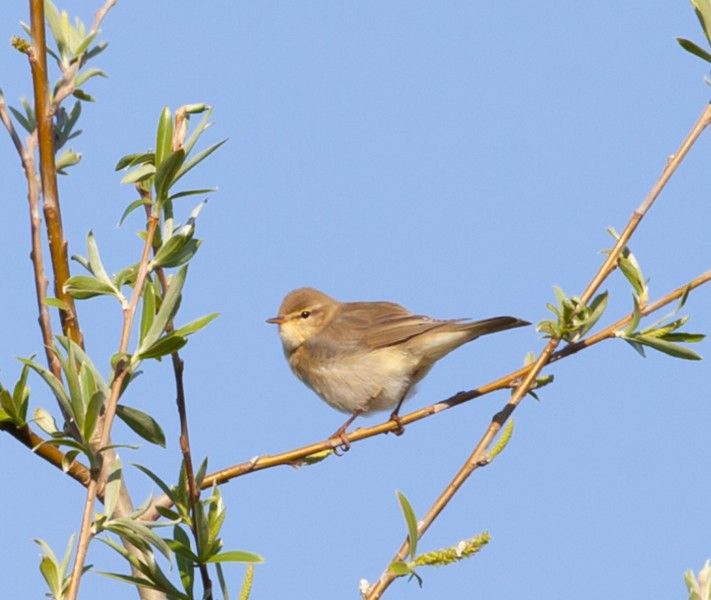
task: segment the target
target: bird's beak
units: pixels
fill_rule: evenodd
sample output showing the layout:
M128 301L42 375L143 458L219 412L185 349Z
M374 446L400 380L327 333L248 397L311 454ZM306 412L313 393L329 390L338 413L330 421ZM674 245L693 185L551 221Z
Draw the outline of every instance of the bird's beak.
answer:
M286 318L282 316L278 316L276 317L270 318L266 320L267 323L280 325L284 323L286 320Z

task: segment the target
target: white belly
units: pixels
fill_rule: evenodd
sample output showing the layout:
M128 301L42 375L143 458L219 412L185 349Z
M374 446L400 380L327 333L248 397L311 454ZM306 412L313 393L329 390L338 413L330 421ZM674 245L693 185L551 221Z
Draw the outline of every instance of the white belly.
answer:
M347 413L359 412L363 414L394 408L404 395L409 392L413 384L412 373L416 371L419 360L407 352L390 347L351 356L339 356L337 361L324 361L311 369L308 375L302 372L296 364L292 364L295 374L332 407Z

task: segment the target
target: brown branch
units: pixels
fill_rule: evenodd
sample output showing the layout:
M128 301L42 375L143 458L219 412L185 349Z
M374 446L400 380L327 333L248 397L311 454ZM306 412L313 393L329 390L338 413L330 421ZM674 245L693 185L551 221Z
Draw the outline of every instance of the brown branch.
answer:
M23 168L25 168L24 155L24 150L23 146L11 120L7 110L7 105L2 94L0 92L0 119L7 130L15 147L17 152L21 159Z
M73 298L63 290L64 283L70 276L67 247L62 224L57 181L52 114L50 110L50 97L47 67L44 7L43 0L30 0L30 13L32 44L28 54L32 72L40 165L40 176L42 187L44 217L54 276L54 292L56 297L63 301L65 307L59 311L64 334L79 345L83 347L83 338L79 325Z
M54 116L62 101L72 94L76 91L75 80L80 69L85 63L85 59L83 55L80 60L76 60L68 66L60 64L60 68L62 71L62 82L55 94L50 107L50 114ZM103 6L97 11L91 28L87 34L87 37L99 31L101 23L111 8L115 5L117 0L107 0Z
M487 450L501 428L533 386L542 369L551 362L555 350L560 343L561 339L551 339L546 345L537 359L518 385L507 404L493 418L491 423L470 455L452 480L433 504L418 524L418 538L419 540L476 468L485 462ZM690 132L684 140L676 154L669 159L659 179L643 202L633 213L628 223L611 251L580 297L583 305L588 303L603 282L616 267L618 258L635 230L694 143L711 122L711 105L707 105ZM397 577L388 567L364 597L368 600L377 600ZM390 563L404 560L408 554L410 545L406 538Z
M36 434L26 425L19 428L10 423L0 422L0 429L7 432L24 445L46 461L57 468L63 470L63 461L64 455L57 447L47 444L39 445L45 440ZM88 485L90 478L90 473L87 467L75 460L71 464L65 473L85 487Z
M180 424L180 445L188 488L190 507L192 518L191 528L198 555L201 551L200 544L201 539L198 533L198 515L200 496L200 491L196 482L190 442L183 374L184 374L184 363L180 356L179 352L175 351L171 356L176 386L176 401ZM176 151L183 147L187 130L187 121L185 108L181 107L176 111L174 132L171 144L172 150ZM212 583L207 564L199 563L199 570L203 587L203 595L206 600L212 600ZM169 286L163 267L157 267L156 272L164 297L168 290ZM172 320L166 327L166 332L170 333L174 328ZM153 247L154 255L158 250L158 241L156 238ZM146 212L150 215L151 208L146 204Z
M102 464L102 468L92 470L92 476L88 486L77 547L76 555L66 596L66 600L76 600L81 576L92 534L91 528L94 504L99 490L99 484L106 479L106 470ZM118 351L119 355L126 355L128 348L130 334L136 313L139 300L148 277L150 253L158 222L158 216L151 215L148 222L144 247L131 299L124 311L123 327ZM101 463L102 453L109 443L111 427L115 416L121 389L128 372L127 368L118 364L116 370L102 420L100 437L97 454Z
M235 478L254 472L280 466L289 466L296 467L304 464L308 458L323 452L333 451L335 444L342 444L340 440L329 439L274 455L263 455L246 462L206 475L201 487L205 489L226 483ZM404 415L400 415L401 425L407 425L425 419L495 391L511 387L534 368L532 364L521 368L487 384L473 390L460 392L446 399ZM555 362L608 339L617 337L616 333L626 326L635 317L632 312L597 333L577 342L569 344L564 348L552 354L549 363ZM711 281L711 270L640 309L640 315L646 316L681 298L685 293ZM390 419L373 426L359 428L344 436L350 444L379 435L395 431L399 428L397 423ZM155 498L152 506L141 516L142 520L154 520L158 518L157 507L168 508L173 504L165 494Z
M197 530L197 505L200 499L200 490L196 483L190 443L186 401L183 376L184 370L184 363L177 351L171 355L176 387L176 403L178 411L180 424L180 446L187 480L192 518L191 530L199 552L199 538ZM204 597L208 600L212 599L212 583L207 565L201 562L199 569L204 591ZM159 267L156 271L164 296L168 290L168 282L163 268ZM166 334L173 330L172 321L166 328ZM151 211L147 205L146 210Z

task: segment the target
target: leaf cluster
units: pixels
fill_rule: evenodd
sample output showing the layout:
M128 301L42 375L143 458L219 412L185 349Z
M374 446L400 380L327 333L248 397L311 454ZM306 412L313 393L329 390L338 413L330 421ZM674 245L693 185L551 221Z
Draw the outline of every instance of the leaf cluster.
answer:
M136 464L135 467L151 478L172 503L172 508L159 507L158 511L165 521L153 522L141 521L140 517L151 502L146 503L132 515L116 519L105 517L98 519L95 525L97 533L104 532L116 534L143 551L143 557L138 557L107 535L98 538L124 558L130 565L140 572L140 576L103 572L105 576L163 592L171 598L190 600L195 598L195 572L198 567L212 565L216 569L223 593L228 596L221 564L226 562L257 563L263 562L262 557L253 553L241 551L223 551L223 543L220 533L227 513L219 490L215 485L210 496L192 503L188 490L186 470L183 466L178 477L178 484L172 487L146 467ZM155 560L154 551L158 551L169 563L177 567L180 583L174 583ZM207 461L203 461L196 475L196 484L202 484L207 468ZM160 537L154 529L171 527L172 537ZM107 489L107 516L109 512L110 502Z

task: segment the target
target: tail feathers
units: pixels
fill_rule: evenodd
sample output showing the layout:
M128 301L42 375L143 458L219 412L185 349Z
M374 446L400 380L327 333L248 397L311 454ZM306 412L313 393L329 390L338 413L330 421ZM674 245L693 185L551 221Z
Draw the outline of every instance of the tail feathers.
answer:
M468 323L462 323L462 328L470 332L472 340L478 337L514 328L530 325L530 323L524 320L508 316L501 316Z

